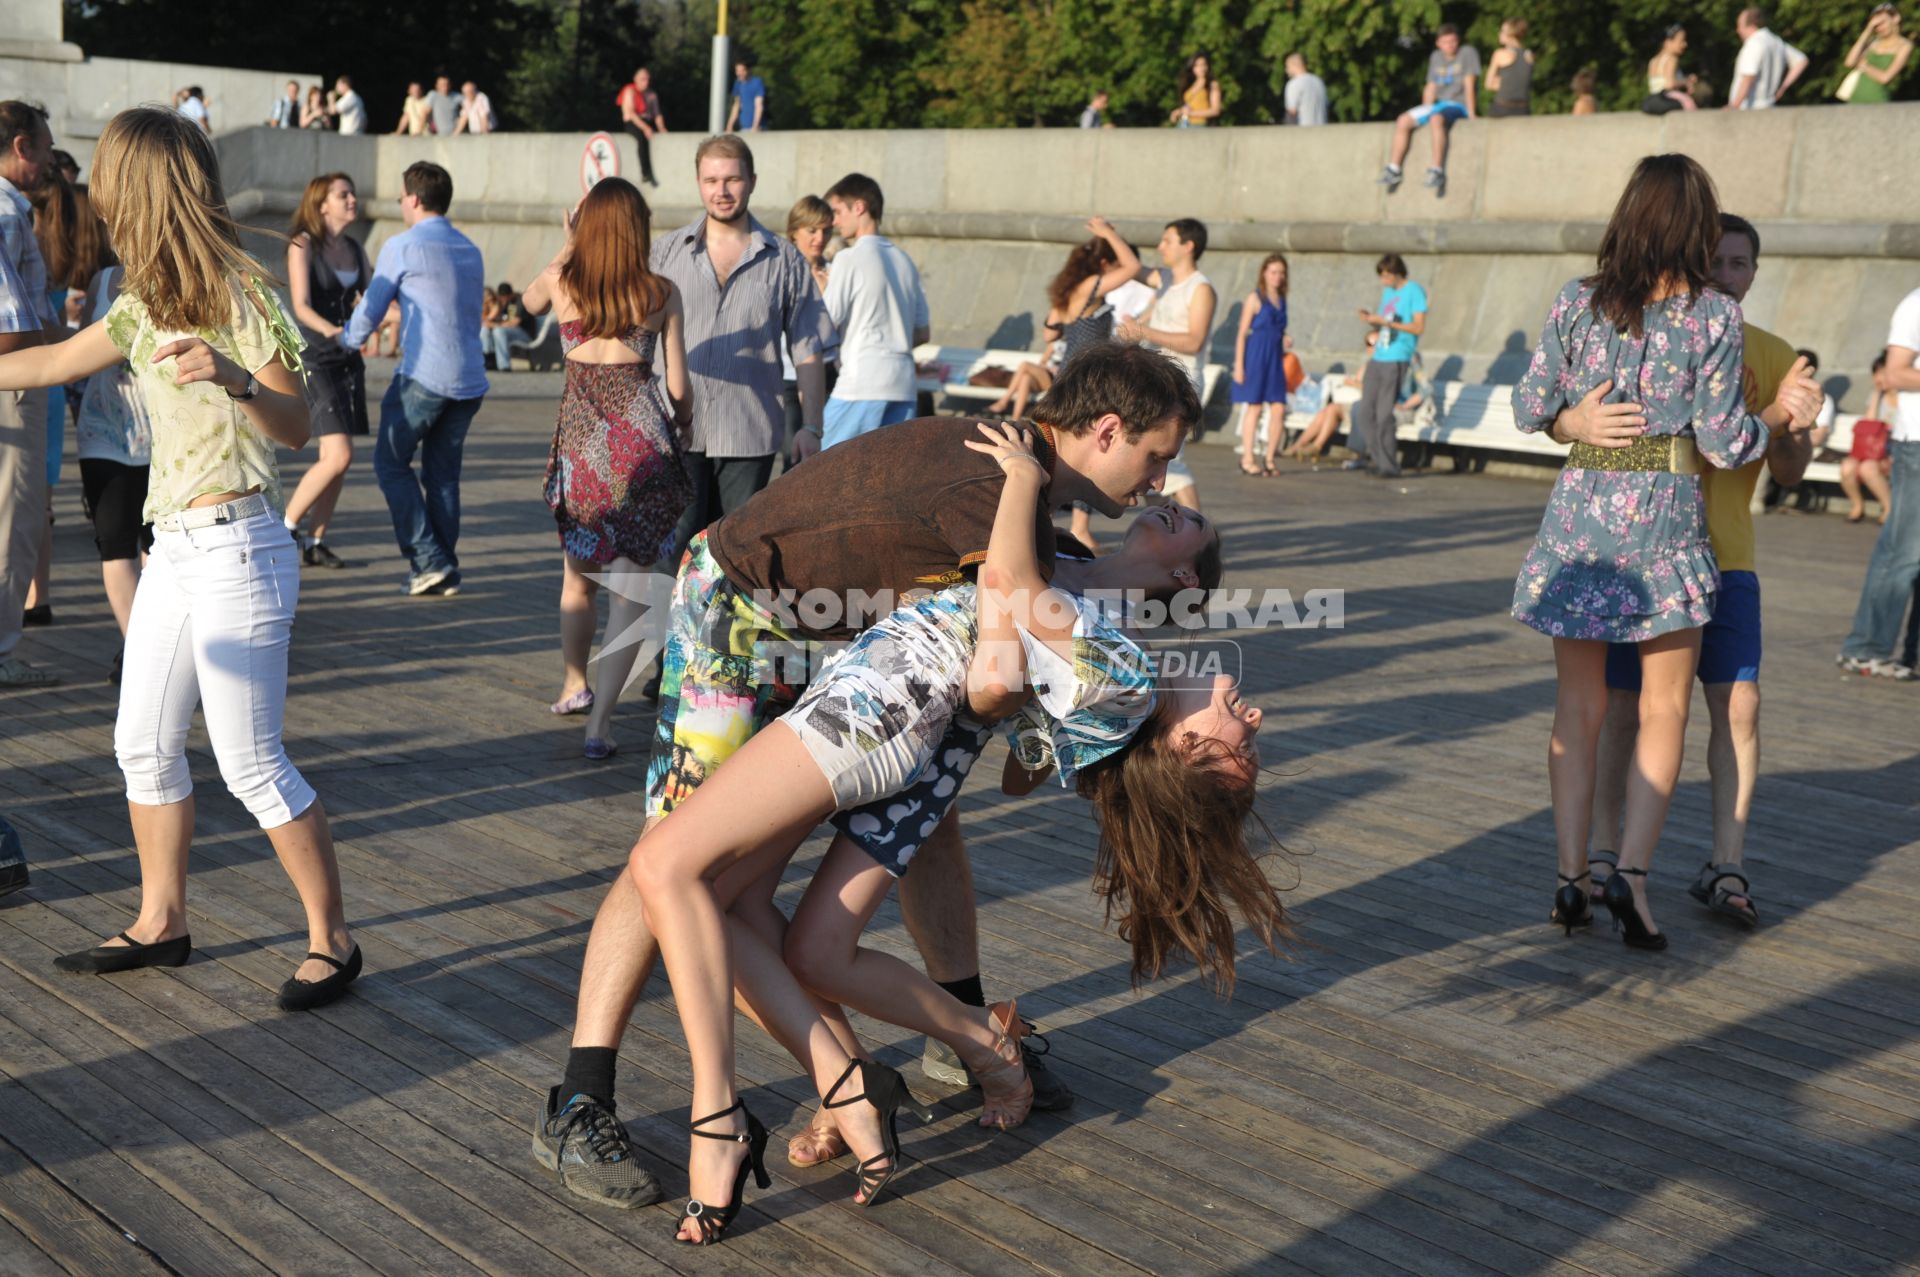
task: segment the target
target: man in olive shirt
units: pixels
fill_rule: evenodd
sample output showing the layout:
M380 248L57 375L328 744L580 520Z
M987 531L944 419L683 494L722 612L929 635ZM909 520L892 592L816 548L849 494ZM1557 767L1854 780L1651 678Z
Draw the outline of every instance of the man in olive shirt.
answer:
M845 638L884 616L892 598L961 581L985 556L1004 481L997 462L962 445L978 435L971 419L935 418L905 422L825 451L787 473L691 544L676 584L654 756L648 774L650 828L751 736L796 702L807 671L781 662L808 641ZM1034 533L1043 568L1055 558L1051 510L1080 499L1113 516L1155 487L1201 414L1197 394L1181 369L1141 346L1107 344L1082 353L1057 379L1044 404L1034 450L1053 477L1034 510ZM613 1108L614 1054L658 951L629 878L622 874L602 902L588 943L565 1079L551 1091L536 1130L536 1149L574 1193L604 1205L630 1209L658 1199L659 1185L638 1164ZM902 881L902 910L937 982L979 988L971 879L951 809ZM1047 1077L1052 1108L1072 1103L1064 1087ZM1168 565L1172 571L1198 582L1193 561Z

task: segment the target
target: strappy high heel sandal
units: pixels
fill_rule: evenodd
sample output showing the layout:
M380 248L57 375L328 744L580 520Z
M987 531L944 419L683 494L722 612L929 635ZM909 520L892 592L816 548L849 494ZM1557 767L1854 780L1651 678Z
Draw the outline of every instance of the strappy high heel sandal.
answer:
M1018 1015L1015 1001L994 1004L989 1011L989 1022L997 1034L994 1050L1000 1062L986 1070L974 1070L974 1076L982 1091L983 1111L978 1124L989 1129L1007 1130L1021 1125L1030 1114L1034 1099L1034 1089L1019 1042L1030 1030Z
M1647 878L1647 870L1619 867L1607 879L1604 892L1604 903L1613 917L1616 930L1621 931L1623 942L1630 947L1652 951L1659 951L1668 948L1668 938L1662 933L1650 930L1636 907L1633 893L1626 881L1627 876Z
M1589 883L1589 895L1594 905L1603 905L1605 881L1617 869L1618 861L1617 853L1611 850L1602 849L1590 852L1587 861L1590 876L1595 873L1595 866L1602 866L1608 871L1606 876L1591 876Z
M772 1183L764 1165L764 1152L769 1137L767 1131L739 1098L731 1107L692 1122L690 1128L693 1136L747 1145L748 1155L739 1166L728 1203L715 1211L697 1199L690 1198L683 1212L682 1221L694 1220L698 1241L680 1235L680 1226L676 1224L675 1241L686 1246L715 1244L725 1239L726 1231L741 1209L745 1183L749 1172L753 1173L757 1187L765 1191ZM699 1128L732 1115L737 1110L746 1116L748 1130L743 1133L708 1131Z
M1558 889L1550 916L1550 924L1562 925L1569 936L1575 927L1591 925L1592 917L1592 902L1587 891L1577 884L1591 876L1589 871L1576 876L1557 875L1563 885Z
M836 1109L863 1102L872 1104L877 1113L884 1146L882 1152L861 1161L855 1169L859 1195L858 1206L870 1207L900 1168L901 1154L897 1131L897 1111L904 1107L925 1122L933 1121L932 1110L912 1096L900 1074L890 1067L866 1059L854 1059L823 1098L822 1109ZM835 1097L857 1070L861 1078L862 1094L836 1101ZM884 1168L876 1165L883 1161L887 1163Z

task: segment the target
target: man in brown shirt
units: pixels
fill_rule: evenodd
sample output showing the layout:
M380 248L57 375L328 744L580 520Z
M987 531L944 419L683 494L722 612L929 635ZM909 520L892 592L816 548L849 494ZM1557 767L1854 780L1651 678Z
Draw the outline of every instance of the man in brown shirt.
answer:
M806 680L807 641L848 638L884 615L909 591L959 583L984 557L1004 481L997 462L962 445L978 436L974 419L930 418L893 425L807 459L692 542L675 585L654 754L648 771L649 827L685 798L743 742L794 703ZM1200 419L1200 403L1188 377L1156 352L1132 345L1107 344L1084 351L1061 372L1036 418L1035 450L1052 475L1034 511L1034 533L1043 566L1055 559L1051 511L1078 499L1114 516L1162 482L1168 464ZM537 1130L537 1146L575 1194L606 1205L631 1208L658 1199L659 1187L637 1162L613 1110L613 1055L658 952L628 875L620 875L602 903L588 943L566 1076L551 1092ZM971 873L952 807L902 880L902 909L932 977L969 1002L982 1005ZM1179 542L1140 537L1138 589L1165 591L1219 577L1217 539L1207 525L1184 526ZM1030 1056L1038 1108L1065 1108L1073 1097Z

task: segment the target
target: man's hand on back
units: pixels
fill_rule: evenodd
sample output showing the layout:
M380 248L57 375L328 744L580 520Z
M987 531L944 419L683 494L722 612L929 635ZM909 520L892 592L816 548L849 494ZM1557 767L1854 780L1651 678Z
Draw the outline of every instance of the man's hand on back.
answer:
M1561 411L1548 431L1555 440L1568 443L1584 443L1607 448L1627 447L1645 433L1646 420L1638 403L1601 403L1602 398L1611 391L1614 383L1610 378L1596 386L1575 404Z

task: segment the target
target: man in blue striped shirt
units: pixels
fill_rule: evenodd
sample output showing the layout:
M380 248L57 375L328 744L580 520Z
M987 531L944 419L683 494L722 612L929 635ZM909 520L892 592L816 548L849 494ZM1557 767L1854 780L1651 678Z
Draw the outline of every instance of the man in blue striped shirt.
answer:
M399 546L410 562L409 595L451 595L458 592L460 577L455 549L459 527L459 486L464 438L488 388L480 337L485 279L481 251L446 219L452 196L452 179L443 167L422 160L403 172L402 216L408 229L384 243L370 284L339 342L355 350L372 334L397 296L401 313L402 363L383 399L374 471L390 510ZM418 479L412 463L417 450L422 456Z

